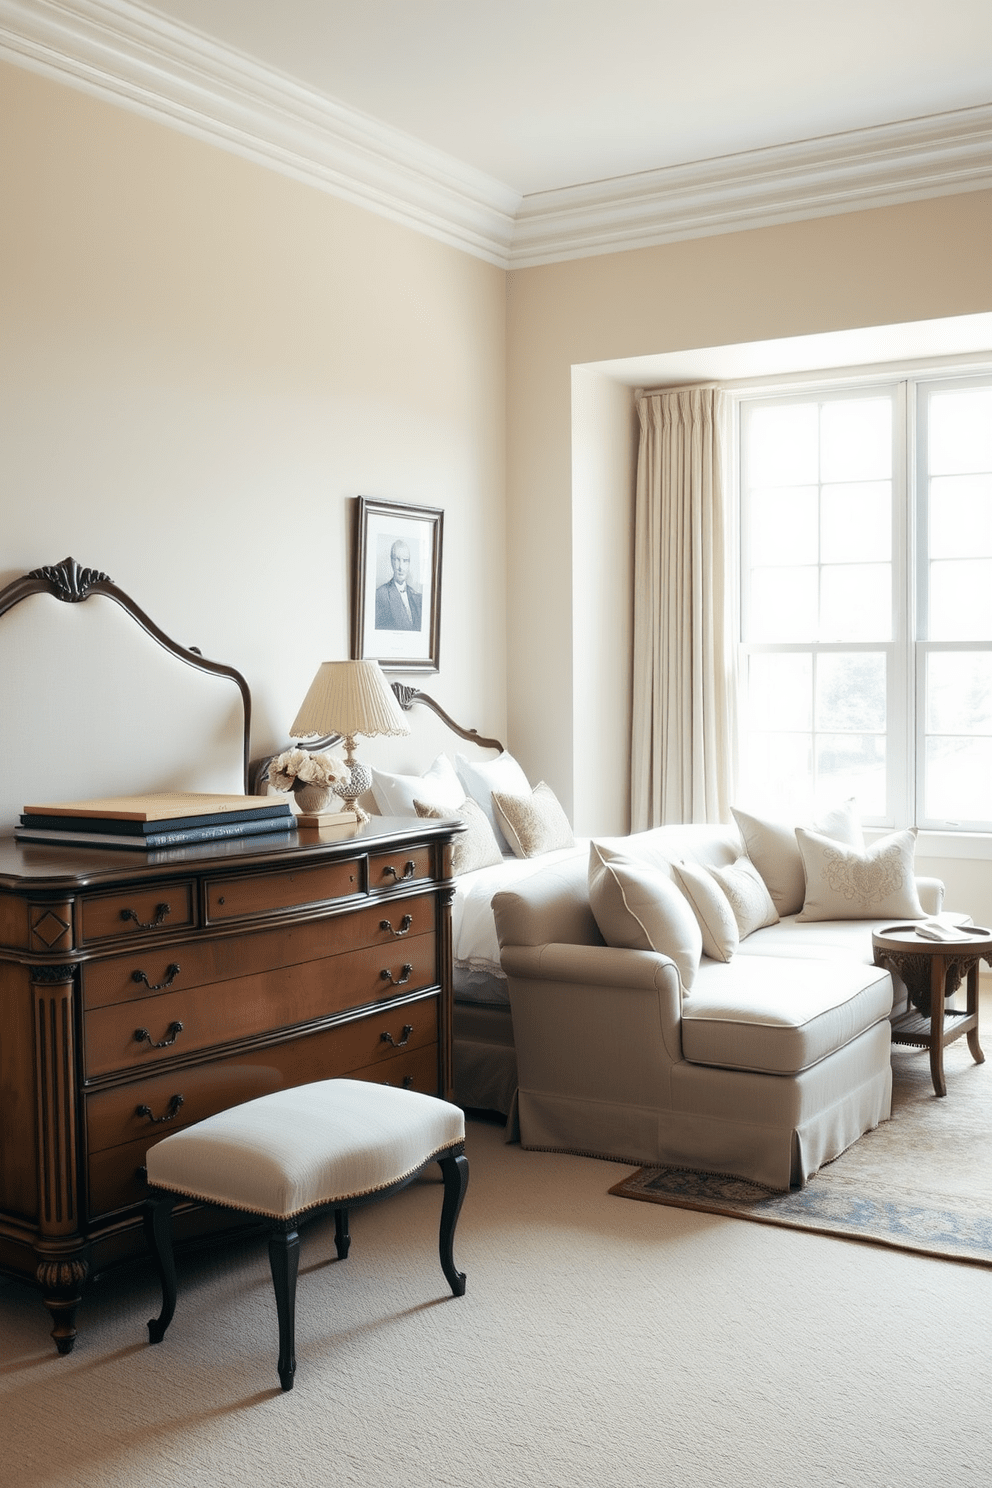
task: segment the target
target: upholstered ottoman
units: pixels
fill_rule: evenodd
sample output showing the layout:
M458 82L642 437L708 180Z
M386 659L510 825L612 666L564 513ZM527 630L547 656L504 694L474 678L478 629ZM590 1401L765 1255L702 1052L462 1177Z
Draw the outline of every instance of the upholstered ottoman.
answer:
M453 1262L454 1232L468 1180L468 1164L464 1154L464 1116L459 1108L434 1097L383 1085L334 1078L270 1094L229 1109L160 1141L147 1151L148 1182L153 1191L145 1206L146 1234L160 1273L164 1302L160 1316L148 1322L150 1342L160 1343L175 1311L177 1289L171 1237L171 1211L178 1198L188 1198L246 1212L272 1221L268 1250L279 1320L279 1377L284 1391L293 1388L295 1369L295 1299L299 1249L298 1222L321 1211L334 1210L337 1255L344 1260L349 1249L348 1208L385 1197L410 1183L432 1161L439 1162L444 1184L439 1243L441 1267L454 1295L464 1294L466 1279Z

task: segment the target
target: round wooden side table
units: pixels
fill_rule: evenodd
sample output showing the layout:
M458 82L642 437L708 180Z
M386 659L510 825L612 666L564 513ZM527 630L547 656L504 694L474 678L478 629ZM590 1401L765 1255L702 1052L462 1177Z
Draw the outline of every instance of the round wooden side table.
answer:
M975 1063L985 1062L979 1039L978 971L982 959L992 966L992 930L958 922L967 917L943 914L940 922L954 927L962 938L939 940L922 937L913 923L892 925L872 934L874 964L885 967L905 985L911 1007L892 1024L892 1043L929 1049L932 1082L937 1096L947 1095L942 1056L946 1045L965 1034ZM966 1007L962 1009L946 1006L963 981L966 985Z

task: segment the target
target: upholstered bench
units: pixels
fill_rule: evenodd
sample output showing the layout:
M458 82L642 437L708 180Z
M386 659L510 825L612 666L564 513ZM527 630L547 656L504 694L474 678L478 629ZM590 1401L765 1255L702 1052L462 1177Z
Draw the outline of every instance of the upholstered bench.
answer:
M453 1257L454 1232L468 1180L468 1164L464 1154L464 1116L459 1108L437 1098L393 1087L345 1079L332 1079L273 1093L229 1109L158 1142L147 1153L148 1183L153 1191L145 1205L145 1231L159 1270L163 1295L162 1314L148 1323L150 1342L160 1343L175 1311L177 1288L171 1236L171 1208L183 1197L270 1219L269 1254L279 1321L278 1375L284 1391L293 1388L295 1369L295 1299L299 1252L298 1222L333 1209L337 1255L343 1261L349 1250L348 1209L385 1197L408 1184L433 1161L439 1162L444 1183L439 1243L441 1267L455 1296L465 1293L465 1275L456 1269Z

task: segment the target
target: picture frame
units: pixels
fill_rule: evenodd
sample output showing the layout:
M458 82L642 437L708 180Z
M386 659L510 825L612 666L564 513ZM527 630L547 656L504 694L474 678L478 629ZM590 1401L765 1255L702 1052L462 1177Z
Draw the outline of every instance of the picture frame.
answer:
M352 659L375 659L385 671L436 672L439 668L440 613L442 558L443 510L359 496L357 502L354 581L352 613Z

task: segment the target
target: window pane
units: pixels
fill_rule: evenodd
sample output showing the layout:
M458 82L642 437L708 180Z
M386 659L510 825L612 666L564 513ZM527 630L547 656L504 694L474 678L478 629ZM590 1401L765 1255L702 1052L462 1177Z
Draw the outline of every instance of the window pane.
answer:
M812 695L813 664L810 653L789 653L785 654L757 654L750 658L748 677L748 712L747 725L750 730L802 731L811 729L813 720Z
M886 741L884 735L823 734L816 737L816 801L819 809L826 809L840 800L855 796L860 814L866 817L883 817L886 813Z
M886 656L881 653L827 653L819 656L817 663L816 688L816 722L818 730L885 733L887 720L886 679Z
M742 759L742 789L750 809L768 814L778 820L808 821L813 815L812 737L804 733L785 734L763 733L750 735L746 741Z
M821 438L820 479L825 482L858 481L889 479L892 469L892 403L889 397L824 402L821 411Z
M842 641L878 641L890 639L892 622L891 607L891 576L889 564L865 564L855 565L834 565L821 570L821 598L820 639L825 642Z
M818 421L816 403L755 408L748 421L748 486L806 485L818 481Z
M941 641L954 640L992 640L992 559L935 561L930 564L930 612L929 639Z
M753 564L767 565L816 563L818 558L817 525L817 487L758 488L750 493L750 557Z
M962 389L931 394L929 400L929 471L931 475L942 474L992 472L992 387Z
M962 653L932 653L927 657L926 720L927 732L935 734L977 734L992 735L992 654L981 652Z
M992 475L939 477L931 480L929 494L929 549L932 558L992 556Z
M928 818L946 821L950 823L992 820L992 739L931 736L926 742L925 789L925 814Z
M820 558L825 564L848 561L890 561L892 551L891 482L882 481L823 486L821 503L821 535Z
M816 567L796 568L761 568L752 570L750 600L751 640L760 643L783 642L800 642L815 639L817 628L817 600L818 580Z

